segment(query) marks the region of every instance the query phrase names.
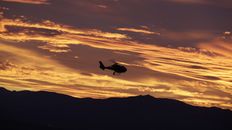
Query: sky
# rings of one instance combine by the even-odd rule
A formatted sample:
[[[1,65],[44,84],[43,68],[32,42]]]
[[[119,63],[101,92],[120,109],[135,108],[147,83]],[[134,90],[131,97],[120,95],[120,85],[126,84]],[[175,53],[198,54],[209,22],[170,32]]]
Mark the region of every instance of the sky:
[[[0,0],[0,86],[12,90],[48,91],[65,94],[76,97],[106,98],[113,97],[125,97],[139,95],[151,95],[158,98],[165,98],[176,99],[193,105],[210,107],[214,106],[232,110],[232,36],[231,32],[232,28],[232,1],[226,0],[35,0]],[[99,69],[98,61],[101,61],[107,66],[117,62],[127,67],[128,72],[118,75],[113,75],[111,71]]]

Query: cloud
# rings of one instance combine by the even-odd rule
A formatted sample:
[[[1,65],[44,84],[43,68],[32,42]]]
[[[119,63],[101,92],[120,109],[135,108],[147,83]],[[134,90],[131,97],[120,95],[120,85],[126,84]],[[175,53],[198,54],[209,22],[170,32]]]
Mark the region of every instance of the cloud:
[[[153,32],[146,29],[142,29],[132,28],[118,28],[115,30],[124,31],[132,32],[136,33],[149,34],[159,35],[161,34],[157,32]]]
[[[8,45],[7,46],[4,41],[1,41],[0,54],[5,53],[11,54],[5,59],[16,59],[18,60],[13,62],[18,65],[10,70],[5,69],[6,66],[9,67],[10,63],[5,63],[4,71],[1,71],[1,76],[0,80],[7,81],[0,84],[10,88],[18,90],[26,89],[35,91],[40,90],[46,90],[63,93],[78,97],[86,97],[91,96],[100,98],[105,97],[109,97],[106,95],[120,95],[125,96],[130,95],[125,93],[109,92],[110,93],[104,92],[104,87],[109,85],[111,89],[121,87],[124,89],[128,88],[131,85],[136,85],[139,83],[124,80],[116,79],[108,76],[104,76],[93,74],[84,74],[76,70],[71,69],[64,66],[58,62],[49,58],[26,49],[24,49]],[[87,87],[83,90],[78,90],[78,86],[75,84],[79,84]],[[94,90],[93,86],[94,87],[101,87],[103,90]],[[7,82],[12,80],[13,82]]]
[[[50,52],[62,53],[71,51],[67,45],[57,45],[51,44],[48,44],[40,46],[37,47],[45,50],[48,50]]]
[[[7,60],[5,61],[0,61],[0,70],[5,70],[10,69],[16,66],[17,65],[15,65]]]
[[[221,39],[217,38],[213,40],[212,41],[199,43],[198,47],[204,49],[209,50],[215,53],[219,54],[223,56],[230,57],[232,57],[232,41],[228,41]]]
[[[194,5],[195,4],[202,5],[219,6],[229,8],[231,8],[232,2],[227,0],[166,0],[166,1],[175,3],[184,4],[190,4]]]
[[[25,22],[20,19],[13,19],[15,20],[9,19],[2,19],[1,22],[1,28],[0,32],[5,33],[7,33],[8,30],[7,27],[18,27],[19,29],[22,28],[22,32],[20,33],[23,35],[27,33],[25,31],[27,29],[32,29],[32,30],[33,31],[37,31],[33,29],[44,29],[44,31],[56,31],[60,32],[65,35],[65,34],[76,35],[81,35],[82,37],[86,36],[90,36],[100,38],[105,38],[122,39],[126,39],[130,37],[125,36],[127,35],[116,33],[102,32],[102,31],[95,29],[73,29],[72,27],[65,25],[57,24],[51,21],[47,20],[43,21],[40,23],[33,23]],[[7,36],[6,34],[5,37]],[[1,35],[3,35],[2,33]],[[25,30],[24,29],[25,27]]]
[[[11,69],[7,69],[1,72],[1,80],[6,82],[2,82],[3,85],[13,89],[47,90],[67,94],[78,97],[89,97],[102,98],[116,96],[123,96],[136,95],[142,93],[148,93],[153,95],[166,96],[192,103],[194,98],[196,102],[206,96],[212,100],[219,97],[219,92],[225,92],[232,94],[230,87],[232,85],[231,78],[231,58],[216,54],[208,48],[181,47],[177,48],[164,47],[136,41],[127,35],[119,33],[114,33],[115,30],[106,32],[95,28],[88,29],[75,27],[57,23],[49,20],[45,20],[40,22],[35,22],[27,20],[3,18],[1,21],[1,28],[0,37],[1,39],[0,54],[7,54],[4,60],[8,60],[18,66]],[[98,69],[98,64],[94,64],[100,59],[106,60],[113,57],[128,67],[128,73],[119,77],[112,77],[110,72],[103,72]],[[188,37],[185,39],[208,37],[208,35],[197,36],[196,33],[191,32],[188,34],[177,33],[177,37],[173,32],[171,38],[181,40],[181,37]],[[228,97],[224,97],[226,98],[216,104],[216,105],[227,104]],[[209,94],[204,92],[213,88],[215,89],[215,94]],[[210,103],[205,106],[210,106],[215,105]],[[212,79],[217,76],[218,80]]]
[[[177,3],[188,4],[207,4],[208,2],[208,0],[168,0],[168,1]]]
[[[49,0],[3,0],[1,1],[10,2],[22,3],[29,4],[49,4],[48,1]]]
[[[209,68],[198,65],[192,65],[188,67],[191,67],[189,68],[198,69],[204,69],[202,70],[207,69]]]
[[[161,34],[163,34],[162,36],[171,40],[176,40],[180,41],[183,40],[181,41],[192,40],[196,40],[194,41],[199,40],[210,39],[215,38],[215,34],[209,32],[199,31],[192,31],[182,32],[184,31],[180,32],[169,31],[165,31]]]
[[[220,78],[213,76],[202,76],[205,78],[209,80],[220,80]]]
[[[105,8],[109,8],[105,5],[97,5],[97,7],[107,9]]]

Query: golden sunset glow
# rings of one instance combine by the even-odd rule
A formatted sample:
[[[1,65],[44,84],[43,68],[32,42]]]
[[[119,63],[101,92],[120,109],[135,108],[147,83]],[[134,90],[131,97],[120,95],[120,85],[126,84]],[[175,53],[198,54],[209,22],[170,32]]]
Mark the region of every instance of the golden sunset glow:
[[[141,34],[148,34],[149,36],[160,37],[164,36],[168,39],[175,40],[183,39],[184,40],[200,39],[213,36],[209,33],[194,31],[183,32],[165,31],[161,29],[156,32],[152,31],[148,28],[112,27],[111,30],[104,31],[99,28],[90,28],[78,27],[78,21],[76,26],[54,21],[49,19],[34,21],[28,18],[24,19],[19,16],[15,18],[7,17],[4,11],[0,24],[0,85],[12,90],[31,90],[36,91],[43,90],[66,94],[78,97],[91,97],[95,98],[122,97],[145,94],[149,94],[155,97],[173,98],[188,103],[201,106],[214,106],[232,109],[232,48],[231,41],[216,37],[210,40],[202,42],[197,42],[195,47],[189,46],[181,46],[173,47],[156,45],[157,40],[152,44],[148,42],[137,40],[125,32],[131,32]],[[101,60],[107,65],[111,65],[112,59],[124,65],[128,68],[128,72],[115,77],[110,71],[103,71],[98,68],[98,61]],[[38,4],[47,3],[47,1],[43,1],[34,2],[27,0],[3,0],[25,3],[31,3]],[[230,31],[223,33],[230,37]],[[111,7],[101,5],[100,8],[109,8]]]

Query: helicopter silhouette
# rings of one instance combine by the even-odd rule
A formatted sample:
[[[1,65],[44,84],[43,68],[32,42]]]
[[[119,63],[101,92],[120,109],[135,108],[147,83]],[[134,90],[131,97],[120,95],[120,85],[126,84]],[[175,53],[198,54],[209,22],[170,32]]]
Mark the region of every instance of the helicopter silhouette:
[[[109,69],[107,70],[112,70],[113,71],[113,75],[117,74],[115,73],[121,74],[119,73],[124,73],[128,70],[127,69],[126,67],[115,62],[113,65],[109,66],[106,67],[102,62],[103,61],[99,61],[100,66],[99,66],[102,70]]]

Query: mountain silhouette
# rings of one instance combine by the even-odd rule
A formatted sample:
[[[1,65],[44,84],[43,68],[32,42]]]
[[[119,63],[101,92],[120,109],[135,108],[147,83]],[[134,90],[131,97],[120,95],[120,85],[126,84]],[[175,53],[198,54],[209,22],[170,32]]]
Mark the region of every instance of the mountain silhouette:
[[[105,129],[110,130],[153,130],[232,130],[232,126],[231,122],[232,118],[232,111],[213,107],[209,108],[203,107],[192,106],[182,102],[170,99],[155,98],[149,95],[124,98],[93,99],[89,98],[76,98],[69,96],[50,92],[38,91],[40,92],[22,91],[17,92],[15,91],[9,91],[3,88],[0,88],[0,129],[2,130],[6,129],[23,130],[94,130],[101,130]]]

